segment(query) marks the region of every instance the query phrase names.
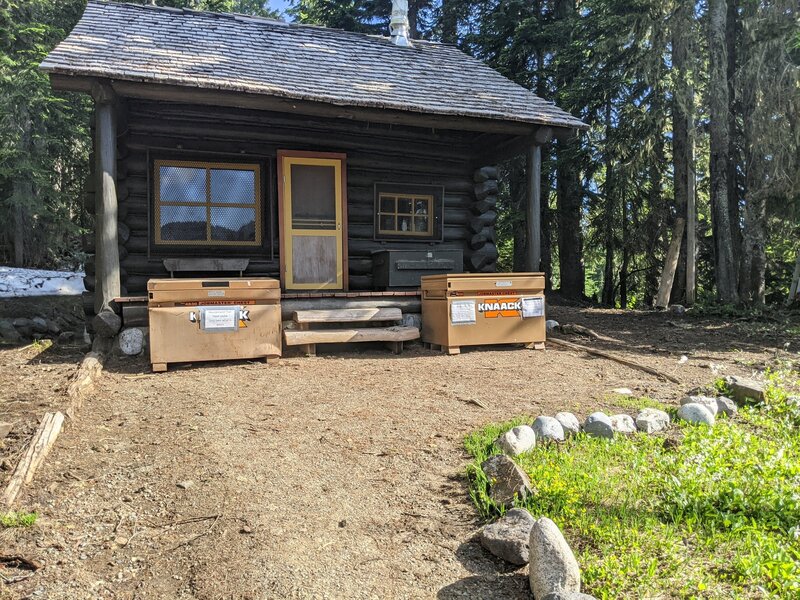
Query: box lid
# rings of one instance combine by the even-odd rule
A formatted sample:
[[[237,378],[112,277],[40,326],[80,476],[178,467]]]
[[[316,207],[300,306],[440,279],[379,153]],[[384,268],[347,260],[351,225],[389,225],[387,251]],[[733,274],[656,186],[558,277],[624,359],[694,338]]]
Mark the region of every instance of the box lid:
[[[279,279],[265,277],[237,278],[215,278],[183,278],[149,279],[148,284],[148,292],[169,291],[193,291],[207,289],[253,290],[276,289],[280,287]]]

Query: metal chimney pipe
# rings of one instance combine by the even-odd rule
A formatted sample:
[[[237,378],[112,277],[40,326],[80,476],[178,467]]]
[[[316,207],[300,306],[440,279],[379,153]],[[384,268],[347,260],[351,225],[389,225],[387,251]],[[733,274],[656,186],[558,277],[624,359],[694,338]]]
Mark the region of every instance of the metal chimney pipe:
[[[408,0],[392,0],[392,8],[390,24],[390,34],[392,42],[398,46],[407,47],[412,46],[409,36]]]

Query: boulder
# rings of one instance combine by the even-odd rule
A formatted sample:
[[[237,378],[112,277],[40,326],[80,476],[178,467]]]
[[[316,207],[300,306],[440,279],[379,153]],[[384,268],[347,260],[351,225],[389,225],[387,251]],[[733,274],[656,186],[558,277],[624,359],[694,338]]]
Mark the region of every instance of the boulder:
[[[38,316],[31,319],[32,329],[37,333],[48,333],[48,324],[46,319]]]
[[[13,423],[9,422],[4,422],[0,421],[0,440],[4,439],[12,431],[13,427]]]
[[[726,377],[726,381],[731,390],[734,399],[739,405],[749,402],[764,402],[764,387],[763,383],[752,379],[734,376]]]
[[[634,419],[630,415],[624,414],[618,414],[610,417],[610,420],[613,431],[618,433],[629,434],[635,433],[637,429]]]
[[[543,600],[597,600],[596,597],[584,593],[578,592],[553,592],[545,596]]]
[[[633,396],[633,392],[631,389],[624,387],[619,387],[621,388],[616,388],[611,391],[614,393],[623,396]]]
[[[12,324],[16,329],[21,336],[25,338],[30,338],[33,333],[33,324],[31,320],[27,318],[17,318],[13,320]]]
[[[112,338],[118,334],[122,324],[121,318],[117,314],[110,310],[103,310],[92,319],[92,323],[95,333],[99,336],[105,338]]]
[[[57,342],[63,344],[67,344],[75,339],[75,332],[71,331],[63,331],[58,335]]]
[[[554,592],[569,593],[580,592],[580,571],[576,558],[561,532],[554,522],[548,518],[543,517],[535,521],[531,529],[529,545],[529,578],[531,590],[535,599],[545,598],[549,594]]]
[[[493,166],[488,166],[477,169],[474,173],[474,180],[476,183],[480,183],[490,179],[498,179],[498,172],[497,167]]]
[[[57,336],[61,333],[62,327],[57,322],[52,320],[47,320],[47,327],[48,333],[53,334],[51,335]]]
[[[679,418],[690,423],[701,424],[705,424],[709,426],[713,426],[715,422],[715,417],[705,405],[694,403],[688,403],[681,406],[678,410],[677,414]]]
[[[638,430],[648,434],[658,432],[667,429],[670,423],[670,417],[665,411],[653,408],[645,408],[640,411],[635,420],[636,425]]]
[[[535,434],[537,439],[541,442],[557,441],[563,441],[565,438],[565,432],[560,422],[555,418],[547,416],[538,416],[532,424],[532,429]]]
[[[536,440],[536,435],[531,427],[525,425],[521,425],[513,428],[500,436],[495,443],[504,453],[512,456],[516,456],[530,450],[535,446]]]
[[[22,341],[22,337],[19,331],[14,327],[10,321],[2,319],[0,319],[0,341],[12,344],[20,343]]]
[[[481,545],[492,554],[510,563],[517,565],[529,564],[529,548],[530,532],[534,522],[533,518],[526,509],[514,508],[495,522],[485,526],[482,530],[480,536]]]
[[[491,499],[498,504],[512,504],[515,496],[524,499],[531,493],[531,483],[528,475],[506,455],[502,454],[493,456],[482,463],[481,467],[489,482],[490,487],[489,494]]]
[[[698,395],[694,395],[690,396],[687,396],[681,399],[680,404],[683,405],[693,403],[702,405],[706,407],[712,415],[716,415],[718,411],[718,404],[716,398]]]
[[[545,321],[546,331],[548,334],[554,331],[557,331],[560,327],[560,325],[558,321],[550,319],[549,319]]]
[[[613,438],[614,432],[610,418],[602,412],[594,412],[588,416],[584,423],[583,428],[587,434],[594,437]]]
[[[718,407],[717,414],[721,413],[730,418],[736,415],[738,411],[738,407],[735,402],[731,399],[724,396],[716,397],[717,409]]]
[[[570,412],[560,412],[555,415],[555,419],[560,423],[566,436],[576,435],[580,430],[580,424],[576,416]]]
[[[137,328],[127,328],[120,333],[118,339],[118,344],[122,353],[128,356],[134,356],[140,354],[144,347],[144,335],[141,329]]]
[[[670,305],[669,310],[672,314],[680,316],[684,315],[686,313],[686,309],[683,305],[677,304],[672,304],[674,305]]]

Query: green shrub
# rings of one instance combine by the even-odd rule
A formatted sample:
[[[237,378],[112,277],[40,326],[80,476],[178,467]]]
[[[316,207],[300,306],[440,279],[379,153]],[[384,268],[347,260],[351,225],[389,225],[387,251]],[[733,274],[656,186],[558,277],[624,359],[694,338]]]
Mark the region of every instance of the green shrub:
[[[6,513],[0,514],[0,527],[3,528],[28,527],[33,526],[38,518],[38,514],[35,512],[8,512]]]

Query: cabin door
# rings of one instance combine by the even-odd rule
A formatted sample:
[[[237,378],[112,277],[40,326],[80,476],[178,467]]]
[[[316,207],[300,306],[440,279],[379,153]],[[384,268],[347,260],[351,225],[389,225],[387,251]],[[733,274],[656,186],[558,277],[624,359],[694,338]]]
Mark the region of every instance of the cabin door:
[[[288,290],[318,290],[327,289],[342,290],[347,289],[346,262],[345,158],[342,154],[278,151],[281,263],[281,272],[283,287]]]

